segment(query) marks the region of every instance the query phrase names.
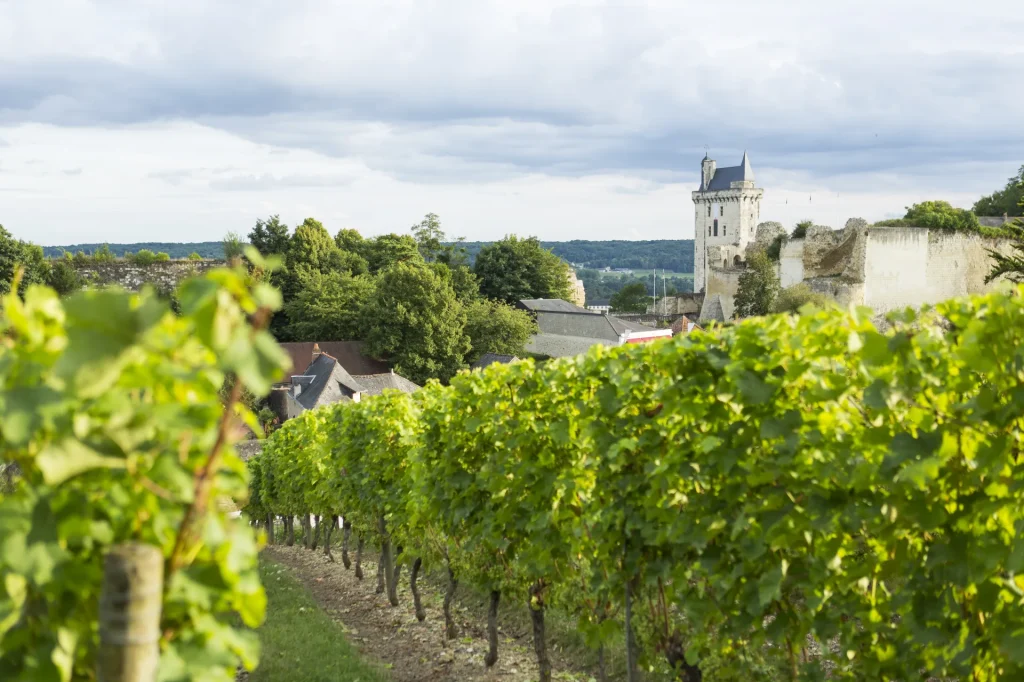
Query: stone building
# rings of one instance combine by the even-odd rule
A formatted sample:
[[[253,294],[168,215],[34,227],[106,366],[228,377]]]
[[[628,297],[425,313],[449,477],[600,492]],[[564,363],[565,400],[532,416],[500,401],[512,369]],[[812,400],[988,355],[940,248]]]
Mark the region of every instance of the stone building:
[[[707,292],[707,275],[709,265],[717,265],[738,267],[745,261],[746,247],[755,237],[755,230],[760,218],[760,206],[763,190],[755,186],[755,177],[746,151],[739,166],[717,168],[716,161],[706,155],[702,162],[700,188],[692,193],[695,217],[694,293]],[[709,247],[717,247],[713,254]]]

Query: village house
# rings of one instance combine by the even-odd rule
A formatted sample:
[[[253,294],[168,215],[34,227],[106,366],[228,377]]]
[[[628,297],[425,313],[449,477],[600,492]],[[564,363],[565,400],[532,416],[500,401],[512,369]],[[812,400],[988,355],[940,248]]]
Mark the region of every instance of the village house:
[[[585,352],[594,345],[607,345],[614,346],[630,343],[642,343],[671,337],[671,330],[654,328],[637,322],[626,321],[608,314],[592,311],[559,299],[523,299],[516,306],[532,313],[537,322],[539,331],[531,338],[526,347],[527,351],[537,356],[550,357],[560,357],[576,355]]]

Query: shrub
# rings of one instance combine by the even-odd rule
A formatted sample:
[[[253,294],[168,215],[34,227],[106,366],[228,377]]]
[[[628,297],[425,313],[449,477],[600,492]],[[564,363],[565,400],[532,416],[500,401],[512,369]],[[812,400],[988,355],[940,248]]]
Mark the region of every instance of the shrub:
[[[809,220],[805,220],[798,223],[795,227],[791,235],[791,237],[795,239],[800,238],[805,238],[807,229],[813,225],[813,221]]]
[[[806,283],[799,283],[781,291],[771,306],[771,313],[797,313],[806,305],[810,304],[818,308],[829,307],[835,303],[832,298],[824,294],[813,291]]]
[[[142,249],[131,258],[131,260],[134,264],[142,266],[148,266],[158,261],[158,255],[150,250],[146,249]]]

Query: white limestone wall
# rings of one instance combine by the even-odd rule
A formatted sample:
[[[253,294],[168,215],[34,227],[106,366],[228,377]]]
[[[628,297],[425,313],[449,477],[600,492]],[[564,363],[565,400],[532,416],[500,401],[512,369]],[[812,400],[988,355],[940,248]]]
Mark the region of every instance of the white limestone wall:
[[[935,303],[954,297],[979,293],[991,289],[996,284],[986,285],[984,279],[991,266],[988,248],[1007,249],[1008,245],[974,235],[919,228],[883,228],[870,230],[867,235],[864,269],[864,304],[879,313],[909,306],[918,307],[924,304]]]
[[[784,242],[780,255],[779,273],[781,288],[787,288],[804,281],[804,239],[792,239]]]

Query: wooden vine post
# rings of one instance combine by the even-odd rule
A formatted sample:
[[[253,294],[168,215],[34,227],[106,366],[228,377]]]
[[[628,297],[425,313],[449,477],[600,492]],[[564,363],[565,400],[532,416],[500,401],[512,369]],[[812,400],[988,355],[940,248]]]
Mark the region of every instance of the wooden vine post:
[[[112,547],[106,556],[99,606],[99,626],[100,644],[97,657],[97,682],[155,682],[159,659],[160,620],[162,604],[164,556],[156,546],[137,543],[126,543]]]

